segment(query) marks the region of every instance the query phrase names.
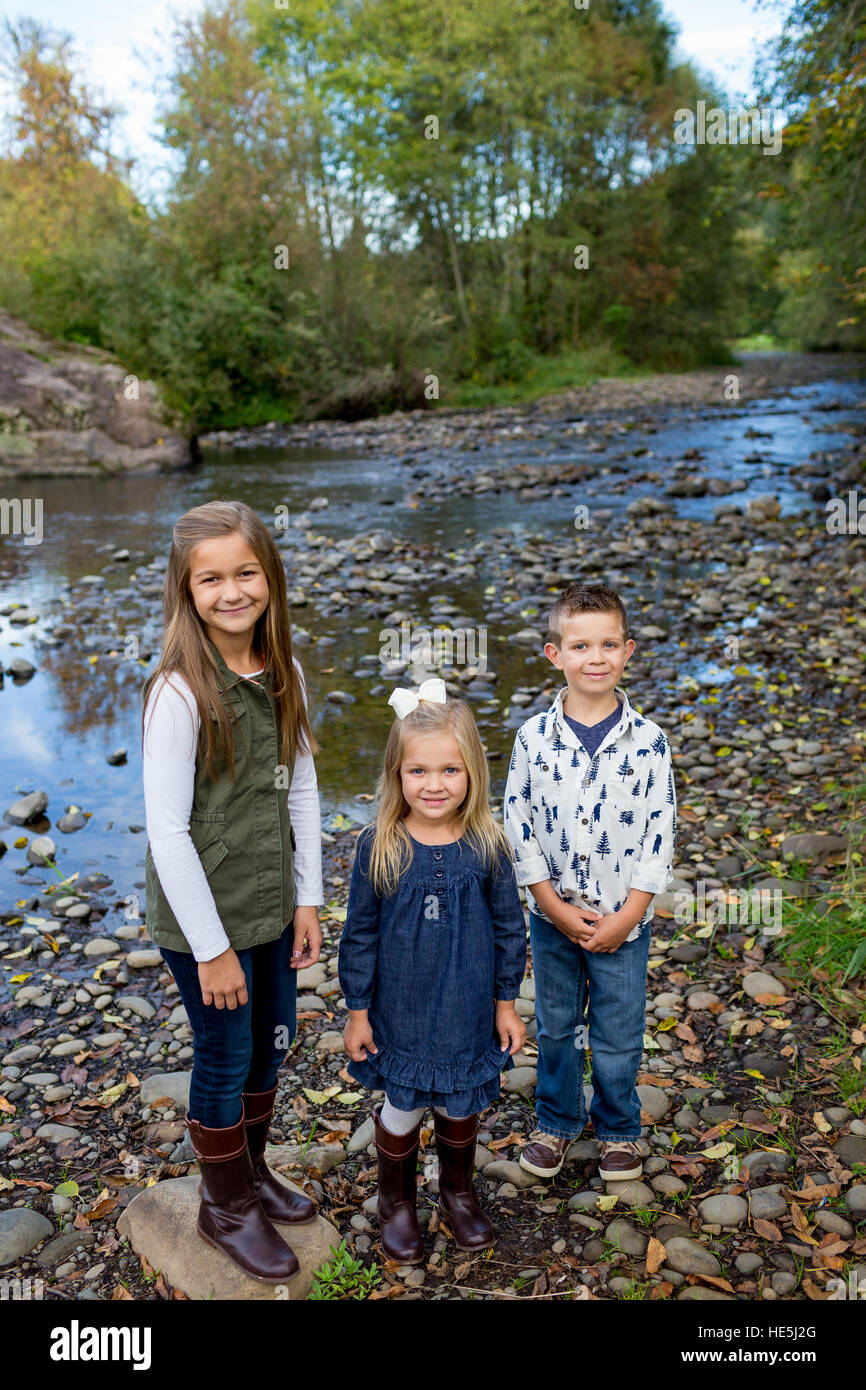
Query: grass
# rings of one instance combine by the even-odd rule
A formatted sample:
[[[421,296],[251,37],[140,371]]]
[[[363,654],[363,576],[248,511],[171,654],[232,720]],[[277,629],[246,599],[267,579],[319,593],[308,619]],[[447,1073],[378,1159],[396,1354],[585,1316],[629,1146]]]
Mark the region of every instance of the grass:
[[[315,1271],[309,1299],[315,1301],[363,1300],[382,1282],[378,1268],[367,1268],[348,1251],[345,1240],[341,1240],[339,1247],[331,1245],[332,1260]]]
[[[845,865],[824,887],[829,909],[822,917],[815,912],[811,899],[785,899],[783,934],[776,939],[775,957],[801,989],[808,993],[823,1010],[845,1027],[866,1020],[866,992],[863,988],[863,977],[866,972],[866,784],[838,787],[845,799],[844,814],[838,833],[849,839]],[[807,880],[810,866],[807,862],[798,859],[781,862],[782,876],[801,881]],[[862,1088],[862,1079],[846,1078],[846,1095]],[[757,842],[749,842],[749,853],[757,858]],[[747,814],[740,819],[747,830]],[[771,873],[771,866],[760,864]]]

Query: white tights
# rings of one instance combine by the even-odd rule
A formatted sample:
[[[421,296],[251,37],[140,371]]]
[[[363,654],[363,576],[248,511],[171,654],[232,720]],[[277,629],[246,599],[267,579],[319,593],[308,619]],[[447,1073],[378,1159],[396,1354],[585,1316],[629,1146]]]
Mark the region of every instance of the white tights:
[[[380,1117],[380,1122],[387,1131],[395,1135],[403,1135],[411,1131],[427,1111],[427,1107],[423,1107],[410,1111],[401,1110],[391,1105],[387,1097],[382,1106]],[[448,1117],[446,1109],[436,1106],[435,1111],[441,1115]]]

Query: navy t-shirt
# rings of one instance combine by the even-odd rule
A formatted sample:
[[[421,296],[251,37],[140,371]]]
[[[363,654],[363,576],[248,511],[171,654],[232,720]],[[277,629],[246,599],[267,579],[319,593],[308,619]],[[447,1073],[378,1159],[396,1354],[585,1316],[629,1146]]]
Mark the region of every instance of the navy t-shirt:
[[[585,725],[564,714],[566,721],[581,743],[588,755],[592,758],[609,731],[617,725],[622,715],[623,705],[622,700],[617,700],[616,710],[594,725]]]

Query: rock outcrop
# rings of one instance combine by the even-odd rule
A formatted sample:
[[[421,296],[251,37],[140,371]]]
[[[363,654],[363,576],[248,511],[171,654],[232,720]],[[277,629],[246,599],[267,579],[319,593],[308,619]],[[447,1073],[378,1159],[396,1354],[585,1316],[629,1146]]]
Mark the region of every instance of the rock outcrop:
[[[184,434],[181,420],[171,418],[154,383],[137,379],[105,352],[85,345],[54,342],[7,314],[0,312],[0,479],[45,475],[78,474],[92,476],[97,469],[109,472],[163,472],[186,467],[196,458],[197,446]]]

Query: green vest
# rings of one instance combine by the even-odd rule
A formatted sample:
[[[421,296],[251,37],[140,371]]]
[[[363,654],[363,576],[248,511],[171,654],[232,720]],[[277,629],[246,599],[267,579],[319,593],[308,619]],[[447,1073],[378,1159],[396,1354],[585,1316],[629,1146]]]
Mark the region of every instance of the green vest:
[[[217,781],[209,778],[204,761],[204,733],[200,729],[189,832],[212,891],[219,917],[235,951],[277,939],[294,917],[293,834],[287,802],[294,762],[289,763],[288,774],[276,772],[280,759],[276,704],[268,677],[264,673],[251,682],[229,669],[215,645],[207,639],[218,668],[218,682],[232,723],[236,778],[233,782],[228,763],[218,744],[216,749]],[[191,953],[191,949],[164,894],[148,844],[146,855],[147,933],[156,945]],[[153,679],[150,675],[142,686],[145,703]],[[216,713],[211,706],[211,718],[216,721]]]

